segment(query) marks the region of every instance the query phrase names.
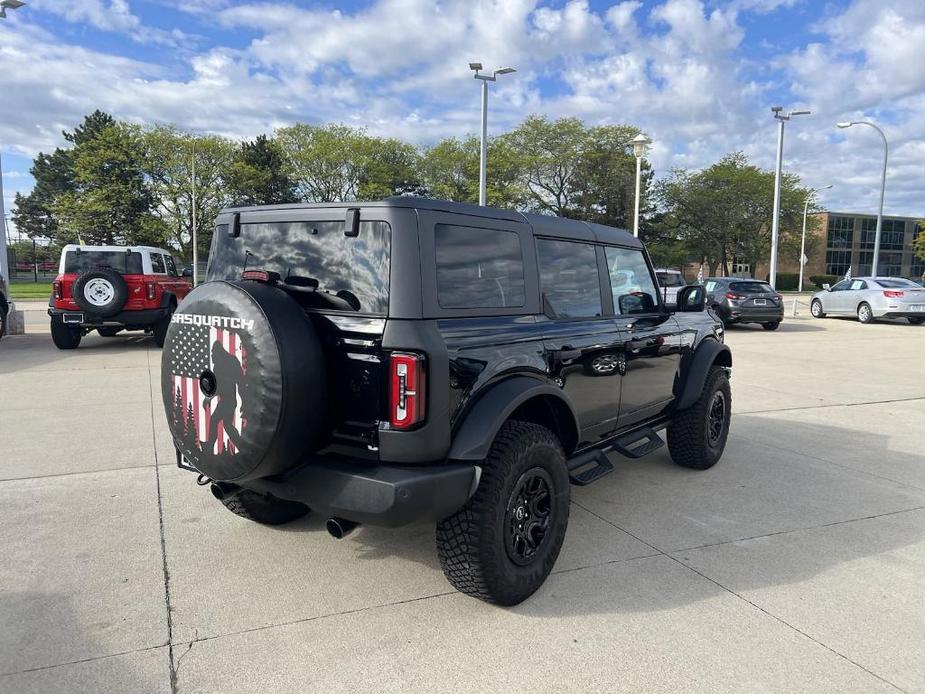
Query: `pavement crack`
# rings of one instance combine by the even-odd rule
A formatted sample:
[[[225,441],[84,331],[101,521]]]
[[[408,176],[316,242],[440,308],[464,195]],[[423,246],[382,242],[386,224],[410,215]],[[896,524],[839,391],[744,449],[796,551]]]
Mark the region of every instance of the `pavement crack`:
[[[174,658],[172,613],[170,587],[170,574],[167,560],[162,492],[157,453],[155,410],[153,387],[150,369],[150,349],[147,354],[149,390],[151,409],[152,441],[154,456],[154,465],[156,484],[159,526],[165,598],[170,686],[172,694],[177,694],[177,670]]]

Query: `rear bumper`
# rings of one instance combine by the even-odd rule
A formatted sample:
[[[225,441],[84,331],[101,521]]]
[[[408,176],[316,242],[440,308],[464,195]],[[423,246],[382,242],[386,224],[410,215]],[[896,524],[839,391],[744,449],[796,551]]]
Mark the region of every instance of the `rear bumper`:
[[[105,326],[130,326],[145,327],[153,325],[161,321],[168,315],[169,309],[165,308],[126,311],[122,311],[110,317],[102,318],[84,312],[53,308],[48,308],[48,314],[52,317],[60,317],[66,322],[71,322],[67,318],[81,318],[79,323],[75,322],[72,324],[85,328],[95,328]]]
[[[762,323],[767,322],[782,321],[784,314],[784,310],[783,306],[771,306],[766,308],[752,307],[730,307],[720,305],[720,313],[726,322],[755,322]]]
[[[247,489],[306,504],[315,511],[329,517],[339,517],[359,523],[388,527],[398,527],[418,521],[439,521],[460,509],[468,500],[478,485],[481,469],[473,464],[449,464],[406,466],[377,465],[371,466],[366,462],[349,460],[327,461],[316,460],[287,474],[284,478],[250,480],[240,485]],[[233,489],[236,484],[221,482],[222,486]]]
[[[895,309],[889,309],[879,312],[874,308],[874,316],[880,318],[920,318],[925,319],[925,312],[918,311],[914,312]]]

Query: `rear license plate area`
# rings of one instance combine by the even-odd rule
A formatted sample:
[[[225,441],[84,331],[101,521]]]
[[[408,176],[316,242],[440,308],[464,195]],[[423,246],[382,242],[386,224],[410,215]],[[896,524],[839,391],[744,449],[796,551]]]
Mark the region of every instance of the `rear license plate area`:
[[[767,300],[765,299],[754,299],[754,305],[759,306],[766,306],[767,304]]]
[[[63,313],[62,316],[62,322],[66,324],[82,324],[84,321],[84,317],[82,313]]]
[[[914,304],[910,305],[910,310],[913,312],[925,312],[925,304]]]

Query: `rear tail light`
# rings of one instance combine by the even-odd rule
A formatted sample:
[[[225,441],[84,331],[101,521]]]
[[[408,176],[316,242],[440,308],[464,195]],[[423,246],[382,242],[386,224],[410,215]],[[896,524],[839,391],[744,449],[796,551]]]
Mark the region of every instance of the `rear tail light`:
[[[884,297],[889,298],[899,298],[904,296],[904,291],[896,291],[884,290],[883,293]]]
[[[259,270],[247,270],[242,273],[242,280],[252,280],[262,282],[270,282],[270,275],[267,271]]]
[[[60,300],[63,298],[62,285],[61,281],[57,280],[53,282],[53,296],[55,300]]]
[[[779,294],[778,294],[774,297],[776,301],[780,302],[783,300],[783,296]]]
[[[728,292],[724,295],[726,299],[735,300],[742,300],[746,298],[745,296],[736,294],[732,292]]]
[[[146,282],[146,292],[147,300],[151,301],[155,299],[156,293],[156,284],[153,282]]]
[[[424,356],[410,353],[393,353],[390,358],[390,384],[389,409],[390,425],[396,429],[407,429],[423,421],[425,412],[425,379]]]

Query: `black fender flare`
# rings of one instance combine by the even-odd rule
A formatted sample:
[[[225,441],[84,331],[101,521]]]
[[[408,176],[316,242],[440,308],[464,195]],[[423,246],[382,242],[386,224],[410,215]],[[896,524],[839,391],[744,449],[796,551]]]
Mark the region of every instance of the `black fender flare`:
[[[574,442],[562,441],[567,455],[577,442],[578,420],[573,407],[557,386],[528,376],[513,376],[493,386],[472,406],[455,434],[448,456],[448,460],[463,461],[479,461],[485,459],[499,430],[517,409],[534,398],[554,398],[560,419],[565,413],[572,421],[558,422],[559,426],[574,427]]]
[[[704,387],[710,369],[715,363],[728,368],[732,366],[732,354],[728,346],[712,339],[703,341],[693,354],[687,368],[687,375],[683,382],[681,393],[676,402],[675,410],[683,410],[693,405],[699,397]]]
[[[172,292],[165,290],[162,294],[161,304],[161,308],[168,308],[172,303],[176,308],[179,304],[179,300],[176,295]]]

